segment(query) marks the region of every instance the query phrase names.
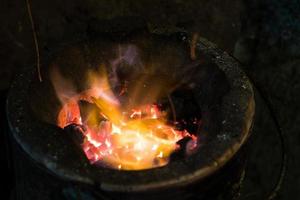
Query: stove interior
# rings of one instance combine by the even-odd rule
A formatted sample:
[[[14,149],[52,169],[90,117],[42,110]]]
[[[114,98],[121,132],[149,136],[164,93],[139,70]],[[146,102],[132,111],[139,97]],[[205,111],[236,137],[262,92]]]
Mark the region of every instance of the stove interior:
[[[191,156],[201,150],[201,144],[208,140],[207,134],[213,134],[218,131],[218,114],[216,110],[222,97],[229,89],[225,76],[211,60],[211,58],[199,52],[191,52],[190,45],[175,38],[171,39],[142,36],[117,40],[108,38],[97,41],[72,44],[58,50],[49,60],[49,69],[46,73],[44,84],[33,84],[31,98],[32,109],[36,117],[47,123],[53,124],[63,129],[83,152],[91,165],[120,170],[142,170],[165,166],[171,162]]]

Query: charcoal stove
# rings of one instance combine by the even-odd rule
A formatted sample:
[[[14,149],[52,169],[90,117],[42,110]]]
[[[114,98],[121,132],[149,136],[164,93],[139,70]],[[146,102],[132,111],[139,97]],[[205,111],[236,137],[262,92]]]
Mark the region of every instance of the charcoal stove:
[[[183,105],[175,102],[188,101],[176,114],[187,113],[201,117],[201,127],[197,133],[198,150],[190,155],[171,154],[169,163],[163,166],[141,170],[120,170],[91,164],[83,152],[74,141],[72,134],[57,125],[57,118],[62,106],[58,98],[50,76],[51,67],[43,69],[44,81],[40,83],[37,79],[35,68],[30,66],[18,75],[12,85],[7,103],[7,112],[9,124],[15,140],[29,159],[60,183],[59,188],[67,188],[71,185],[74,190],[89,194],[87,198],[118,199],[213,199],[221,195],[226,197],[240,178],[244,159],[243,149],[249,136],[253,120],[255,103],[253,91],[250,83],[246,76],[239,68],[238,63],[225,52],[219,49],[212,43],[200,37],[196,42],[188,40],[188,35],[180,34],[166,36],[146,34],[117,37],[104,36],[96,40],[72,43],[61,47],[46,60],[44,66],[56,65],[60,66],[63,74],[73,80],[74,84],[79,92],[87,90],[83,77],[88,69],[98,65],[101,60],[113,55],[112,49],[119,45],[132,45],[137,47],[141,56],[141,60],[159,66],[155,77],[149,81],[164,82],[174,75],[179,86],[170,94],[177,108]],[[136,78],[128,76],[127,72],[136,68],[136,63],[130,64],[127,69],[119,74],[130,81]],[[191,46],[195,47],[195,55],[191,56]],[[192,93],[193,99],[184,99]],[[76,199],[85,198],[80,193]]]

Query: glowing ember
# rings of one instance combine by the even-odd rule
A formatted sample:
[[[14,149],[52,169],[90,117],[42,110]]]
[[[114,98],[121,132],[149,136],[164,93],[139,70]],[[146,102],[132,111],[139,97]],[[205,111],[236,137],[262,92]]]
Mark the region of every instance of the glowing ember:
[[[191,137],[194,141],[198,140],[195,136],[191,136],[187,131],[179,131],[169,125],[166,124],[161,113],[156,105],[148,105],[143,108],[145,109],[133,110],[131,114],[121,115],[113,104],[108,105],[108,109],[101,109],[103,113],[98,113],[107,119],[99,123],[99,127],[90,127],[85,123],[81,122],[79,105],[72,100],[65,104],[59,115],[58,122],[59,126],[63,128],[72,123],[85,125],[85,139],[82,145],[84,151],[89,160],[94,163],[99,161],[104,164],[117,169],[135,170],[151,168],[166,165],[170,155],[178,146],[176,142],[187,136]],[[109,102],[102,99],[96,99],[92,98],[95,104],[101,108]],[[75,97],[78,99],[83,99],[83,97]]]
[[[193,135],[189,134],[186,130],[177,130],[174,125],[178,122],[167,123],[167,112],[163,111],[154,103],[149,103],[126,105],[121,105],[121,102],[114,93],[111,88],[106,74],[98,75],[90,75],[90,89],[78,94],[67,80],[63,79],[56,69],[52,71],[52,81],[57,94],[63,106],[58,116],[58,126],[64,128],[71,124],[76,124],[82,126],[82,133],[84,137],[84,141],[81,145],[84,152],[92,164],[99,164],[121,170],[140,170],[167,165],[170,155],[181,147],[176,143],[185,137],[191,137],[191,142],[186,146],[194,149],[197,145],[197,138]],[[97,108],[88,112],[87,116],[83,117],[80,107],[82,100]],[[123,88],[118,97],[127,93]],[[150,100],[153,102],[154,97]]]

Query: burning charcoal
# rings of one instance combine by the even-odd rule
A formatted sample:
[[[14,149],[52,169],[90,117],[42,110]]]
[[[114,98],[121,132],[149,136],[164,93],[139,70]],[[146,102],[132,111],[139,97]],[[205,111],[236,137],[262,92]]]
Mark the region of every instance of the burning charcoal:
[[[105,120],[101,114],[100,114],[101,112],[99,108],[94,104],[90,103],[86,101],[79,101],[80,112],[82,120],[82,122],[84,122],[90,126],[97,126],[101,121]]]
[[[84,134],[85,128],[81,125],[75,124],[71,124],[67,126],[64,129],[68,135],[69,136],[70,136],[74,143],[79,146],[83,143],[84,139]]]
[[[89,115],[92,110],[99,110],[97,106],[94,104],[90,103],[86,101],[81,100],[77,103],[79,104],[81,116],[84,122],[84,119],[87,119]]]

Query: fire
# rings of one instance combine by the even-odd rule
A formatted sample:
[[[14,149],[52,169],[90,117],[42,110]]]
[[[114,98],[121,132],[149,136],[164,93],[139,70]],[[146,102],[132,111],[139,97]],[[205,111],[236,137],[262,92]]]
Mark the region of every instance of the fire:
[[[90,127],[85,123],[81,121],[79,105],[75,103],[76,101],[72,100],[65,104],[59,114],[58,121],[59,126],[63,128],[70,124],[74,124],[84,125],[87,131],[83,132],[85,138],[82,147],[87,157],[91,163],[95,163],[100,162],[108,166],[119,169],[130,170],[138,170],[167,165],[170,154],[175,151],[179,146],[175,143],[185,137],[193,137],[186,131],[177,131],[174,127],[167,125],[163,115],[156,105],[147,105],[143,107],[145,108],[132,110],[130,114],[124,113],[120,115],[118,108],[109,103],[105,100],[92,97],[94,103],[100,108],[104,106],[110,107],[107,109],[101,109],[102,113],[97,113],[105,118],[96,129]],[[86,97],[80,95],[75,99],[83,99]]]
[[[62,129],[71,124],[75,124],[84,127],[82,133],[84,140],[81,145],[84,152],[87,157],[92,164],[97,164],[121,170],[136,170],[147,169],[166,165],[169,161],[170,155],[180,147],[177,142],[186,137],[190,137],[194,147],[197,143],[197,137],[191,134],[186,130],[178,130],[175,125],[177,122],[171,123],[167,121],[168,112],[164,111],[154,102],[139,104],[122,105],[119,96],[126,95],[127,90],[123,88],[117,96],[111,86],[106,73],[99,74],[91,73],[88,76],[90,88],[80,93],[75,92],[74,88],[68,80],[62,78],[57,69],[54,69],[51,75],[53,84],[57,94],[63,106],[58,115],[57,123]],[[93,109],[88,112],[87,116],[83,117],[80,107],[80,101],[88,102],[90,105],[94,105],[97,109]],[[134,92],[135,96],[141,90],[139,89]]]

